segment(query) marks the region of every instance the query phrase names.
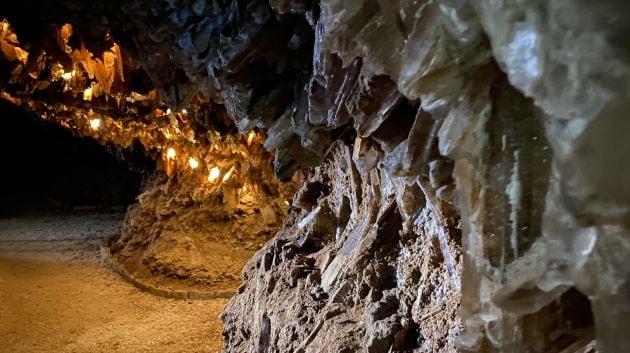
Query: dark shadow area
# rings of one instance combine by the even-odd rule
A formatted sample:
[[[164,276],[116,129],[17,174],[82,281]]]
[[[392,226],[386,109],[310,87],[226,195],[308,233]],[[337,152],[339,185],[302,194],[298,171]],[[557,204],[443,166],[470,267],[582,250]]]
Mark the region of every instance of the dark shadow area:
[[[53,123],[42,120],[34,114],[0,99],[0,154],[2,167],[0,167],[0,216],[6,216],[27,211],[66,211],[81,207],[92,207],[105,210],[111,207],[125,206],[133,201],[139,193],[141,181],[141,175],[128,169],[95,140],[73,136],[69,131]]]

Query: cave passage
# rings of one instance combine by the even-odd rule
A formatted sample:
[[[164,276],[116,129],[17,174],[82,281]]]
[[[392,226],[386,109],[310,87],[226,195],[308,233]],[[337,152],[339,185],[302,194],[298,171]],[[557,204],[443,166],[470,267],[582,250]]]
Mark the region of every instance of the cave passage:
[[[280,185],[271,178],[270,155],[263,152],[259,137],[255,132],[245,135],[218,131],[205,161],[198,152],[175,143],[163,151],[165,160],[155,163],[155,153],[133,142],[125,148],[99,139],[114,124],[98,119],[87,120],[89,134],[78,134],[25,108],[0,99],[0,118],[3,124],[0,141],[4,157],[0,183],[0,287],[0,336],[5,338],[2,349],[18,352],[108,352],[115,350],[130,352],[217,352],[222,344],[219,314],[240,283],[240,272],[246,262],[280,226],[293,187]]]
[[[30,211],[70,211],[75,208],[81,208],[105,210],[113,208],[123,211],[129,203],[133,203],[140,191],[141,175],[130,170],[127,166],[122,164],[101,145],[93,139],[76,137],[69,131],[52,123],[41,119],[34,114],[5,101],[0,101],[0,119],[3,125],[0,131],[0,151],[2,151],[2,166],[0,174],[0,216],[8,216]]]
[[[139,290],[102,264],[98,253],[103,240],[120,232],[127,205],[133,203],[140,191],[141,175],[130,170],[93,139],[76,137],[66,130],[8,102],[0,101],[0,143],[3,159],[0,177],[0,352],[158,352],[169,353],[201,351],[214,352],[221,348],[219,314],[227,299],[196,302],[166,299]]]

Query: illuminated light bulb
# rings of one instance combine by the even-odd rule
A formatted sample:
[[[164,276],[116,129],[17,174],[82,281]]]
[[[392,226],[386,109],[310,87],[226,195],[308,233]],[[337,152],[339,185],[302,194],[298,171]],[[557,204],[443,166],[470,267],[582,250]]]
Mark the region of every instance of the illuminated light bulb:
[[[188,113],[186,109],[182,109],[181,112],[181,113],[186,114]]]
[[[208,181],[213,182],[213,183],[217,181],[220,175],[220,169],[216,166],[211,169],[208,177]]]
[[[189,161],[189,166],[193,169],[194,169],[198,168],[199,164],[199,163],[195,158],[191,157],[190,156],[188,163]]]
[[[229,170],[223,177],[222,182],[224,182],[228,181],[231,176],[231,175],[235,168],[233,165]]]
[[[93,92],[92,87],[89,87],[85,89],[83,93],[83,99],[87,101],[91,101],[93,94]]]
[[[97,118],[95,119],[91,119],[90,121],[90,125],[93,130],[97,130],[101,127],[102,123],[102,120]]]
[[[255,135],[254,131],[251,131],[248,136],[247,143],[248,147],[252,143],[255,136]]]
[[[176,151],[172,148],[168,148],[167,151],[167,159],[174,159],[176,156]]]

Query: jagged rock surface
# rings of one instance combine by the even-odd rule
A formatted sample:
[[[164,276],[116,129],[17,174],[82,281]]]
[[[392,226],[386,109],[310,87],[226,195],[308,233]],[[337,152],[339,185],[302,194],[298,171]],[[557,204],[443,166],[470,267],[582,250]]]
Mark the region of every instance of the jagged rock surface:
[[[459,289],[451,277],[460,277],[459,232],[452,208],[440,201],[429,201],[418,182],[407,186],[401,178],[388,176],[384,169],[374,169],[369,173],[361,175],[357,169],[349,146],[338,144],[324,164],[314,169],[298,196],[282,231],[247,264],[244,271],[244,284],[223,314],[226,351],[295,352],[384,352],[390,349],[399,350],[454,351],[454,339],[462,326],[458,317]],[[442,249],[443,244],[454,250],[450,259],[445,259]],[[241,325],[245,316],[254,322],[246,326]],[[419,214],[409,214],[410,208],[424,210]]]

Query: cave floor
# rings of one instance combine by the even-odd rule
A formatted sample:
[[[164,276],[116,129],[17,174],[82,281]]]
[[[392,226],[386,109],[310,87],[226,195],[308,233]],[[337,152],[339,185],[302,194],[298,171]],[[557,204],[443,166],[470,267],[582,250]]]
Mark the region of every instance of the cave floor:
[[[98,258],[98,246],[103,238],[118,231],[124,217],[123,213],[74,213],[76,214],[37,215],[0,219],[0,353],[53,352],[218,352],[221,348],[221,324],[218,317],[227,300],[182,301],[156,297],[138,290],[102,265]]]

